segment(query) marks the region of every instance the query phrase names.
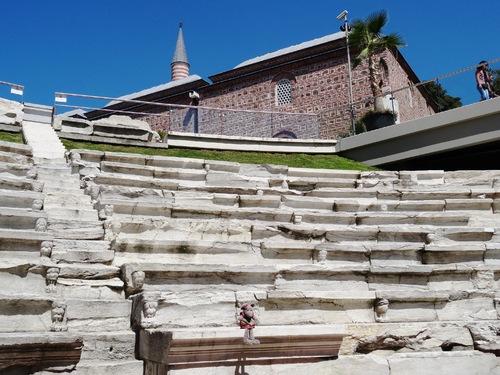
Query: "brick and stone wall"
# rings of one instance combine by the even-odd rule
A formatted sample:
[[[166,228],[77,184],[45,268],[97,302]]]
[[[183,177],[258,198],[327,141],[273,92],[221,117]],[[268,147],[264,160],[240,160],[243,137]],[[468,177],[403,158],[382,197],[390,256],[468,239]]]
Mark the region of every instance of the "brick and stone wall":
[[[347,63],[347,57],[339,55],[320,61],[294,63],[283,68],[276,68],[265,73],[255,74],[231,85],[227,83],[211,85],[202,95],[202,105],[207,106],[261,110],[312,113],[318,114],[320,138],[334,138],[340,134],[348,132],[350,124],[349,117],[349,85]],[[428,105],[421,91],[417,88],[399,92],[395,95],[399,102],[401,120],[404,121],[433,113],[432,109]],[[352,71],[352,83],[355,117],[359,118],[363,113],[372,108],[371,102],[359,103],[372,95],[369,86],[367,65],[363,64]],[[393,53],[387,50],[384,54],[389,66],[389,75],[384,82],[384,86],[390,86],[394,90],[416,83],[415,77],[410,77],[405,71]],[[285,74],[293,77],[292,84],[292,103],[283,105],[276,105],[275,82],[275,77]],[[313,134],[306,134],[306,137],[313,137]]]

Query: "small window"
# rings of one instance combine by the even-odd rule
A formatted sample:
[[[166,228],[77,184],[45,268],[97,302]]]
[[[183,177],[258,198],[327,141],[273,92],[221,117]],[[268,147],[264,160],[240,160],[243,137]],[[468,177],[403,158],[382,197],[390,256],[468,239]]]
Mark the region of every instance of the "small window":
[[[276,84],[276,105],[279,105],[290,104],[292,100],[292,88],[291,81],[287,79],[280,79]]]

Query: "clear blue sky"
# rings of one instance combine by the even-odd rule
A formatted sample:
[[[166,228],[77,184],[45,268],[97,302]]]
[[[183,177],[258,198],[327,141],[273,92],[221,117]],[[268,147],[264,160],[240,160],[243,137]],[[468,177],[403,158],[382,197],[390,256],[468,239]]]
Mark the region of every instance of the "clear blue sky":
[[[54,105],[54,92],[64,92],[115,97],[138,91],[170,81],[170,66],[178,33],[179,21],[183,21],[183,32],[192,73],[207,79],[211,75],[228,70],[245,60],[270,52],[339,31],[340,22],[335,17],[347,8],[349,19],[363,18],[371,12],[384,9],[388,11],[390,19],[385,32],[397,31],[404,37],[408,45],[401,52],[420,79],[425,80],[477,64],[481,60],[492,60],[500,57],[500,23],[497,19],[500,12],[500,0],[487,0],[480,2],[465,0],[448,1],[366,0],[333,1],[329,0],[254,0],[250,1],[228,0],[12,0],[4,0],[1,5],[0,40],[0,80],[25,85],[24,102]],[[462,97],[465,105],[478,99],[474,86],[473,72],[462,74],[460,83],[445,80],[441,82],[451,95]],[[0,87],[0,97],[21,100],[10,94],[7,87]],[[500,70],[499,62],[492,67]]]

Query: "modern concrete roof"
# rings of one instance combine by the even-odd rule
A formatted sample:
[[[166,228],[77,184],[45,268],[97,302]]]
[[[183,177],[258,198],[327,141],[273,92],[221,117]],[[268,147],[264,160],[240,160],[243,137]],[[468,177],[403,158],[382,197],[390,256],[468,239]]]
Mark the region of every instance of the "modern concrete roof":
[[[332,34],[288,47],[247,60],[241,63],[234,68],[235,69],[257,63],[274,58],[316,46],[344,38],[346,33],[342,32],[338,32],[333,34]]]

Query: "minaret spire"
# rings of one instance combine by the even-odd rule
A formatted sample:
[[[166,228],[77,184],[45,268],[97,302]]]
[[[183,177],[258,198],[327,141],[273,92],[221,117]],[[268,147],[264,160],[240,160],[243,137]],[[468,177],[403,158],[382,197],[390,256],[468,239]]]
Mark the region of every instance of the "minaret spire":
[[[189,66],[185,45],[182,30],[183,23],[181,19],[180,23],[178,36],[175,50],[173,58],[171,65],[171,70],[172,80],[176,80],[184,78],[189,76]]]

